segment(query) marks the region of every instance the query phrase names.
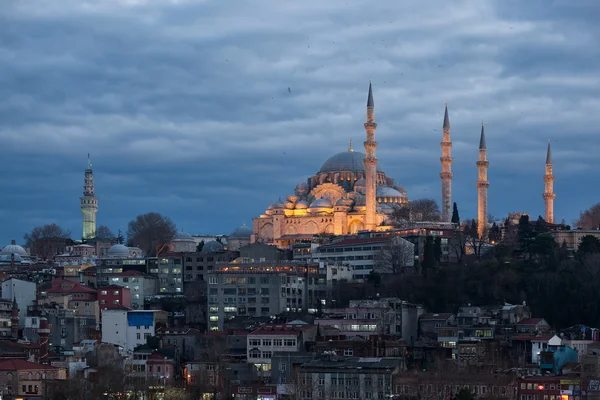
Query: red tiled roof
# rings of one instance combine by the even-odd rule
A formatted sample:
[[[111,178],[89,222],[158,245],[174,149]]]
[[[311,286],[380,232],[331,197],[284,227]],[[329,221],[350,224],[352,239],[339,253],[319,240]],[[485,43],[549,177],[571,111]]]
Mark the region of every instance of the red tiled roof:
[[[96,293],[96,289],[93,289],[82,285],[74,281],[62,279],[55,279],[51,281],[51,288],[44,291],[51,293]],[[61,286],[65,283],[73,286],[64,288]]]
[[[450,313],[428,313],[421,315],[420,320],[433,320],[444,321],[450,318],[453,315]]]
[[[43,370],[56,369],[50,366],[36,363],[29,362],[21,359],[8,359],[4,360],[0,360],[0,371],[11,371],[34,370]]]
[[[357,238],[345,239],[341,241],[336,243],[326,244],[321,245],[320,247],[336,247],[350,245],[367,244],[387,242],[390,239],[386,237],[379,237],[377,238]]]
[[[544,322],[546,321],[542,318],[528,318],[520,321],[517,325],[536,325],[542,322],[543,320]]]
[[[260,327],[254,331],[248,334],[250,335],[289,335],[298,334],[307,329],[314,326],[309,324],[298,325],[282,324],[268,324]]]

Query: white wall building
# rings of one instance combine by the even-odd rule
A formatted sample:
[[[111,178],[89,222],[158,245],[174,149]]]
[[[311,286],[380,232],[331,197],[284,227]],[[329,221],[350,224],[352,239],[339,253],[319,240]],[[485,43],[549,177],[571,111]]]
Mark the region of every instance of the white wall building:
[[[19,325],[20,330],[25,327],[25,318],[28,306],[33,304],[36,298],[36,283],[27,281],[11,278],[3,282],[2,283],[2,298],[13,300],[15,297],[19,308],[19,316],[20,318]]]
[[[166,322],[166,312],[161,310],[134,310],[106,309],[102,311],[102,342],[117,345],[122,347],[128,351],[133,351],[134,348],[147,342],[147,337],[155,335],[155,327],[157,322]]]
[[[315,326],[298,321],[298,323],[282,324],[272,324],[264,325],[247,335],[247,362],[255,365],[262,374],[262,376],[270,376],[271,368],[271,359],[274,352],[291,352],[295,353],[302,350],[307,336],[311,336],[315,334],[316,330]]]

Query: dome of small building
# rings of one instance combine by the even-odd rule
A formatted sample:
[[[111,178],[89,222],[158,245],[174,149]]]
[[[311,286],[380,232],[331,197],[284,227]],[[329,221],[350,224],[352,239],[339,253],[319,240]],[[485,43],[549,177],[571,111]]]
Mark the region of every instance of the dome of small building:
[[[379,186],[378,188],[377,186],[376,196],[381,197],[405,197],[402,193],[395,189],[391,187],[387,186]]]
[[[330,200],[325,198],[315,200],[312,204],[311,202],[310,208],[331,208],[334,206],[333,205]]]
[[[251,228],[243,224],[243,225],[239,227],[232,232],[230,236],[232,238],[250,238],[253,232]]]
[[[108,250],[107,255],[110,257],[129,257],[130,255],[129,248],[126,246],[122,244],[118,244],[114,245]]]
[[[186,232],[182,231],[178,232],[177,231],[174,237],[174,240],[193,240],[193,239],[192,235]]]
[[[365,167],[364,160],[366,154],[354,151],[347,151],[336,154],[331,157],[324,163],[319,172],[365,172]],[[379,166],[377,166],[377,171],[380,171]]]
[[[224,250],[224,246],[220,243],[215,240],[205,243],[202,249],[202,253],[210,253],[219,252]]]
[[[20,256],[28,256],[28,254],[26,250],[21,246],[16,244],[16,243],[15,239],[10,244],[6,246],[0,251],[0,255],[6,255],[11,256],[9,255],[14,254]]]
[[[284,208],[286,209],[293,210],[295,207],[294,203],[290,202],[285,202],[284,204]]]
[[[285,204],[283,202],[279,201],[273,204],[271,209],[285,209]]]
[[[307,209],[309,206],[308,202],[305,201],[305,200],[301,200],[297,202],[295,206],[295,209]]]
[[[303,183],[298,184],[295,189],[294,191],[295,195],[299,197],[303,197],[307,195],[309,191],[309,185],[305,182],[301,182]]]

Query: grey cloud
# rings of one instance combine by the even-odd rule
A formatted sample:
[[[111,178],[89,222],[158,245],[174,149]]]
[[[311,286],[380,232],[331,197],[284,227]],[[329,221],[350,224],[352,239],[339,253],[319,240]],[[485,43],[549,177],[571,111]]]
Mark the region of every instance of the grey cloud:
[[[14,175],[0,180],[3,193],[0,208],[14,211],[0,214],[2,243],[41,221],[60,222],[79,233],[79,201],[87,152],[92,152],[100,202],[99,222],[117,229],[141,211],[162,211],[187,230],[226,232],[254,216],[316,171],[330,155],[345,150],[351,137],[359,150],[364,136],[363,122],[368,79],[374,80],[379,158],[385,172],[407,188],[409,197],[439,197],[439,146],[444,101],[449,102],[455,164],[454,195],[464,217],[475,215],[475,163],[481,118],[486,121],[490,163],[490,210],[496,216],[523,209],[540,215],[545,142],[552,137],[556,167],[556,212],[570,221],[600,194],[593,187],[578,195],[577,202],[567,201],[567,194],[578,192],[577,178],[599,179],[594,164],[600,145],[594,136],[600,123],[597,72],[600,56],[596,45],[599,29],[591,16],[598,8],[594,1],[580,1],[577,8],[564,1],[450,2],[340,1],[270,2],[126,1],[109,0],[98,2],[36,0],[28,2],[10,1],[0,14],[0,141],[8,154],[0,164]]]

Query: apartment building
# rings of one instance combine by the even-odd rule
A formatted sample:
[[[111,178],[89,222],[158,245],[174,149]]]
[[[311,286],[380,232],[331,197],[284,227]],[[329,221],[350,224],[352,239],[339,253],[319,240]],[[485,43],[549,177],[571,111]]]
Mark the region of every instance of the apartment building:
[[[210,330],[223,330],[224,322],[235,316],[270,316],[287,311],[302,311],[314,312],[326,303],[327,293],[326,275],[320,273],[318,264],[304,264],[296,262],[282,262],[275,263],[233,263],[217,265],[212,271],[207,271],[208,283],[208,325]]]
[[[286,324],[267,324],[252,332],[247,335],[247,361],[254,364],[260,372],[262,377],[271,377],[271,359],[274,353],[296,353],[305,351],[305,341],[314,341],[316,334],[316,326],[305,323],[301,321],[296,321]]]
[[[129,270],[113,275],[110,280],[110,283],[130,290],[130,297],[131,307],[135,309],[144,309],[145,297],[153,296],[158,293],[158,279],[157,277],[133,270]]]

